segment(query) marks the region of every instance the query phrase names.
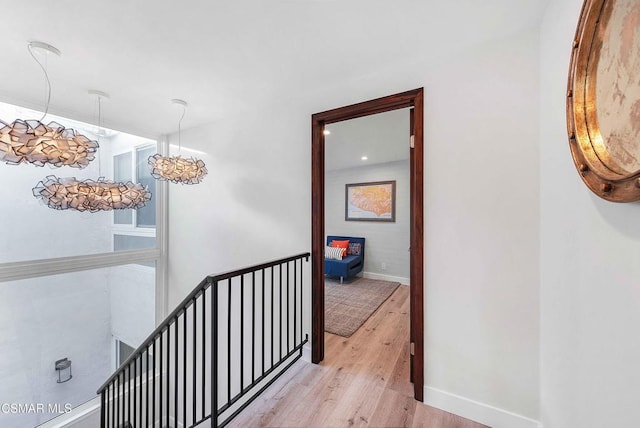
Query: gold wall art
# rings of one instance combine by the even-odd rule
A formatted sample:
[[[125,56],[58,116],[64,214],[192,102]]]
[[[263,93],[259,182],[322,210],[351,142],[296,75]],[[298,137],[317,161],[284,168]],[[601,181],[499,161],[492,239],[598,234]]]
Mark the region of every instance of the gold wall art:
[[[372,221],[395,222],[395,198],[396,182],[395,181],[385,181],[349,184],[345,184],[345,221]]]
[[[640,78],[640,3],[636,0],[585,0],[573,43],[567,91],[567,123],[570,148],[575,165],[583,181],[596,195],[613,202],[632,202],[640,200]]]

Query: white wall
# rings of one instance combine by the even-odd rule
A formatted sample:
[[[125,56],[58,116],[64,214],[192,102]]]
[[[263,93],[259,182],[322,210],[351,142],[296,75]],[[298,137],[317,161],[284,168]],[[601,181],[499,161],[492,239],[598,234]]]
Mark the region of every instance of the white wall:
[[[109,292],[104,270],[93,270],[60,275],[9,282],[0,284],[0,323],[2,330],[0,337],[0,403],[44,404],[46,410],[49,404],[59,404],[62,408],[68,403],[75,407],[94,397],[97,389],[106,379],[110,373],[110,353]],[[0,426],[19,428],[36,425],[57,415],[47,412],[25,413],[5,413],[0,410]],[[56,384],[57,374],[54,368],[55,361],[65,357],[72,361],[73,378],[68,383]]]
[[[276,115],[282,114],[290,120],[277,122],[272,114],[255,114],[236,118],[220,123],[182,132],[182,147],[204,151],[208,154],[194,154],[205,161],[209,174],[200,185],[169,185],[170,230],[169,235],[169,308],[171,309],[208,274],[217,273],[308,251],[310,247],[310,143],[308,139],[309,114],[292,106],[280,107]],[[305,265],[305,274],[309,276],[310,264]],[[193,155],[185,150],[184,156]]]
[[[2,330],[0,337],[0,403],[42,404],[46,407],[50,404],[59,404],[62,408],[68,403],[75,407],[94,397],[97,390],[113,371],[113,335],[136,347],[155,327],[155,270],[146,266],[126,265],[59,275],[0,283],[0,323]],[[0,426],[21,428],[38,424],[54,417],[55,413],[46,412],[26,413],[4,413],[0,407]],[[57,373],[54,369],[54,361],[65,357],[72,360],[73,377],[68,383],[56,384]]]
[[[428,73],[426,89],[425,145],[425,188],[426,244],[425,271],[426,401],[493,426],[533,426],[531,419],[538,419],[538,334],[539,322],[538,289],[539,283],[538,256],[539,210],[537,34],[528,33],[479,48]],[[518,419],[482,406],[467,414],[466,405],[451,394],[523,416]]]
[[[409,273],[409,227],[410,223],[409,186],[409,160],[370,165],[354,168],[326,171],[325,176],[325,235],[336,235],[366,237],[364,272],[401,278],[403,284],[408,284]],[[387,181],[396,180],[396,222],[345,221],[345,184],[374,181]]]
[[[135,348],[140,345],[155,328],[155,268],[134,264],[109,268],[108,284],[110,292],[110,309],[111,333],[116,338]]]
[[[555,0],[550,3],[541,28],[541,133],[540,137],[541,193],[541,417],[545,427],[623,427],[640,426],[640,409],[637,405],[637,386],[640,381],[640,339],[635,329],[640,323],[640,264],[637,260],[640,248],[640,204],[613,204],[596,197],[583,184],[574,168],[568,145],[565,117],[565,94],[572,40],[582,4],[581,0]]]
[[[207,274],[309,250],[311,230],[310,153],[310,117],[313,113],[418,87],[425,86],[425,218],[425,359],[426,401],[495,426],[534,426],[538,417],[539,261],[539,58],[537,30],[460,51],[428,64],[417,45],[415,55],[353,80],[336,80],[334,86],[316,88],[309,82],[312,93],[293,90],[272,104],[182,134],[183,145],[208,152],[203,157],[211,174],[198,186],[170,186],[169,286],[172,307]],[[304,275],[309,288],[309,268]]]

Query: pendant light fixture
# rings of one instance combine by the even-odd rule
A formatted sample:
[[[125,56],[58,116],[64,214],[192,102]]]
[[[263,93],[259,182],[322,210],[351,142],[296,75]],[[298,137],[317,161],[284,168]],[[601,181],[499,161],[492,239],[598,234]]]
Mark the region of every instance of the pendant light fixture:
[[[47,89],[44,114],[40,120],[26,120],[18,119],[10,124],[0,121],[0,159],[10,165],[17,165],[21,163],[30,163],[40,166],[49,165],[53,167],[69,166],[81,169],[85,167],[94,159],[94,155],[98,148],[98,143],[72,129],[68,129],[54,121],[47,124],[42,122],[47,115],[51,96],[51,85],[46,69],[36,57],[34,51],[53,54],[60,56],[61,52],[51,45],[36,41],[30,41],[27,46],[30,54],[40,67],[44,73]]]
[[[152,196],[147,187],[131,181],[125,182],[116,182],[108,180],[101,176],[101,170],[100,159],[98,158],[99,179],[95,180],[89,179],[79,180],[74,177],[68,178],[59,178],[52,175],[39,182],[33,189],[33,195],[50,208],[58,210],[65,210],[69,209],[84,212],[110,211],[117,209],[135,209],[143,207]],[[88,94],[97,96],[98,110],[98,133],[102,130],[101,121],[101,102],[103,98],[109,98],[108,94],[95,90],[90,90]]]
[[[179,99],[174,99],[170,101],[174,104],[182,106],[183,110],[182,115],[178,123],[178,142],[179,150],[177,156],[163,156],[157,153],[148,158],[148,163],[151,171],[151,175],[156,179],[169,181],[174,183],[187,184],[199,184],[207,173],[206,165],[202,160],[193,158],[184,158],[180,156],[181,148],[181,124],[186,112],[187,103]]]
[[[110,211],[117,209],[136,209],[145,206],[146,202],[151,199],[151,194],[145,186],[131,182],[116,182],[102,178],[95,180],[88,179],[84,180],[78,180],[74,177],[68,178],[59,178],[55,176],[47,176],[45,180],[39,182],[33,190],[34,197],[42,200],[50,209],[65,210],[69,209],[84,212]]]

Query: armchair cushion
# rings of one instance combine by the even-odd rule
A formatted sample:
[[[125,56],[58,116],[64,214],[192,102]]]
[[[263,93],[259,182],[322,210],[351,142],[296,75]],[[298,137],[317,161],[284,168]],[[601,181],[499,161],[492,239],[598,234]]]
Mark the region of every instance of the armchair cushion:
[[[350,242],[347,249],[347,254],[350,255],[359,255],[361,254],[362,244],[358,242]]]
[[[334,240],[330,242],[331,247],[337,247],[347,249],[349,244],[349,240]]]
[[[325,246],[325,257],[328,261],[330,259],[337,260],[342,260],[344,252],[345,252],[343,248],[327,246],[326,248]]]

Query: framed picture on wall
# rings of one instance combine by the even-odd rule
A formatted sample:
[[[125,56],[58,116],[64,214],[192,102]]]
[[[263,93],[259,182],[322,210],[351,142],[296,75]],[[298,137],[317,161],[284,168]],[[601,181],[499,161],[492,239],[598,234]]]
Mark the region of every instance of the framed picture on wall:
[[[368,221],[395,222],[395,200],[396,180],[392,181],[386,181],[346,184],[345,187],[345,221]]]

